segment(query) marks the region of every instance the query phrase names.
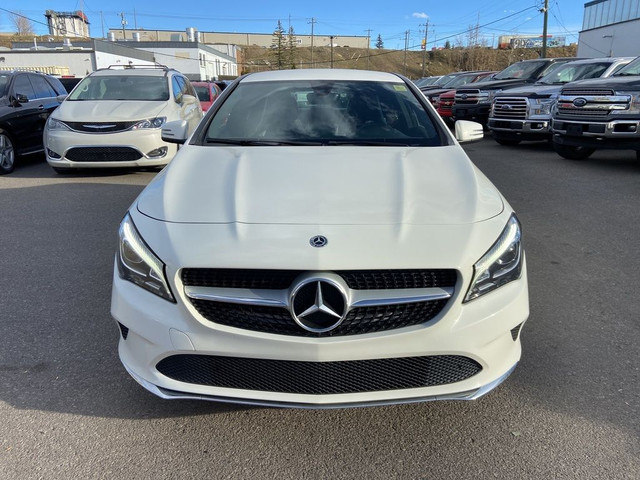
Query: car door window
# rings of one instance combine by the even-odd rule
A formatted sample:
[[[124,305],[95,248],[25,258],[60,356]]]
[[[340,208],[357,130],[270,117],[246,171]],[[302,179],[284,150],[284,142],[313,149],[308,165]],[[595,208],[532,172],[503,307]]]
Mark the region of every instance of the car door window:
[[[13,93],[16,97],[18,94],[25,95],[30,101],[36,98],[34,90],[26,74],[17,76],[14,82]]]
[[[55,91],[50,84],[46,81],[44,77],[36,75],[29,75],[29,78],[34,89],[36,99],[37,98],[49,98],[57,96]]]
[[[184,80],[180,77],[176,75],[172,78],[173,92],[175,102],[181,104],[183,95],[185,90],[185,85]]]

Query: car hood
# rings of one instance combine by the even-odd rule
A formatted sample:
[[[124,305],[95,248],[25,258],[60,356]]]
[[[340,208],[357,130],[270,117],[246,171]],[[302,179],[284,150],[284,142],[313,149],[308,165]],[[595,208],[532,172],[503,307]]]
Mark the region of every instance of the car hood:
[[[514,95],[527,97],[532,96],[548,96],[558,94],[566,84],[549,85],[545,84],[534,84],[511,89],[504,92],[498,93],[495,97],[514,96]]]
[[[459,91],[470,90],[468,89],[477,90],[484,90],[486,91],[504,89],[509,89],[532,83],[536,80],[534,79],[519,78],[517,79],[493,80],[479,83],[475,84],[468,84],[457,89]]]
[[[459,145],[437,147],[350,147],[342,146],[308,147],[208,147],[188,145],[182,148],[170,164],[150,183],[137,200],[137,209],[145,215],[166,222],[201,223],[290,224],[311,225],[467,224],[484,220],[500,214],[505,206],[499,192],[470,161]]]
[[[54,118],[62,120],[82,122],[125,121],[134,121],[149,118],[153,118],[159,115],[167,104],[167,101],[120,101],[112,100],[90,101],[73,101],[65,100],[54,114]]]
[[[633,89],[640,89],[640,76],[614,76],[606,78],[580,80],[566,85],[565,88],[586,88],[590,87],[595,88],[607,88],[616,90]]]

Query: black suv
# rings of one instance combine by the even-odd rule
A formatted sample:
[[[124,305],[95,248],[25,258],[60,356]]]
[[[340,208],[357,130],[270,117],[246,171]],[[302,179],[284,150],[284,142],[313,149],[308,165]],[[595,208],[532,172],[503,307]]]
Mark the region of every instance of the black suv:
[[[9,173],[14,169],[15,160],[18,155],[35,153],[43,150],[43,130],[48,117],[60,104],[67,92],[59,80],[54,77],[39,73],[19,71],[0,72],[0,175]]]

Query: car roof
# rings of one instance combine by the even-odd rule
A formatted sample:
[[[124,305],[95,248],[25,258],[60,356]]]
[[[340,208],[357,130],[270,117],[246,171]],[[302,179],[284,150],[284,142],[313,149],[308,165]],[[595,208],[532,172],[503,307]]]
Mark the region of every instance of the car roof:
[[[253,73],[249,74],[241,79],[241,83],[275,81],[302,80],[335,80],[358,81],[374,81],[400,83],[405,83],[398,75],[384,72],[360,70],[336,69],[301,69],[299,70],[281,70]]]
[[[618,61],[631,61],[637,57],[602,57],[600,58],[592,58],[575,60],[567,63],[574,64],[583,64],[600,63],[604,62],[605,63],[614,63]]]
[[[159,76],[159,77],[167,75],[171,73],[177,73],[177,70],[162,68],[155,68],[152,66],[148,68],[143,68],[139,67],[135,68],[106,68],[97,70],[89,75],[94,76],[119,76],[123,75],[132,76]]]

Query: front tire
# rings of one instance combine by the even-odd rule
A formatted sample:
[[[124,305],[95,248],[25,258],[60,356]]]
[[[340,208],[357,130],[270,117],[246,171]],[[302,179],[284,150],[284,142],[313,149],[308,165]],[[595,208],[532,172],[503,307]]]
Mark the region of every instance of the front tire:
[[[586,159],[595,152],[595,149],[581,146],[576,146],[562,145],[554,142],[553,147],[556,152],[557,153],[564,158],[572,160],[584,160]]]
[[[16,153],[15,155],[14,143],[9,133],[4,130],[0,129],[0,175],[9,174],[14,170]]]

